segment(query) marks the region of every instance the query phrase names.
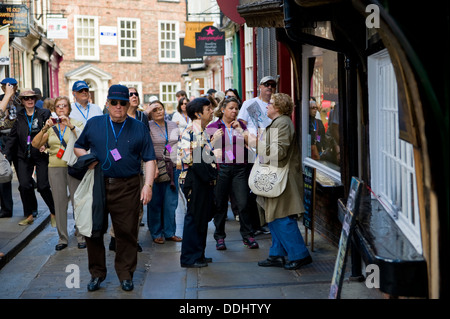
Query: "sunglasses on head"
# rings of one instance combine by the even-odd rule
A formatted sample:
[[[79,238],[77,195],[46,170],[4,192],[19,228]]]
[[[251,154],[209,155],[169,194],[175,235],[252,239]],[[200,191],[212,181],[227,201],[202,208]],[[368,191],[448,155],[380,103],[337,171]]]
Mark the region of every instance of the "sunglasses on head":
[[[277,84],[275,83],[271,83],[267,82],[263,84],[266,88],[267,87],[276,88]]]
[[[139,97],[139,96],[138,92],[130,92],[129,95],[129,97],[135,96]]]
[[[113,106],[115,106],[119,104],[120,102],[120,106],[124,106],[123,107],[127,105],[128,102],[127,101],[119,100],[121,101],[115,100],[111,100],[110,103]]]

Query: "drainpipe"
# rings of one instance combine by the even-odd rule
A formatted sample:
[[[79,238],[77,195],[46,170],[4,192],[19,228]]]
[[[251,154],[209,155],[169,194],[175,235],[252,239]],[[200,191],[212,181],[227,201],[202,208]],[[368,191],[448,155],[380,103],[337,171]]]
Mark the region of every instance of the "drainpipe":
[[[35,81],[34,66],[34,62],[36,59],[37,54],[37,50],[42,43],[42,36],[40,36],[38,42],[38,43],[33,49],[33,58],[31,61],[31,76],[32,88],[36,87],[35,86]]]

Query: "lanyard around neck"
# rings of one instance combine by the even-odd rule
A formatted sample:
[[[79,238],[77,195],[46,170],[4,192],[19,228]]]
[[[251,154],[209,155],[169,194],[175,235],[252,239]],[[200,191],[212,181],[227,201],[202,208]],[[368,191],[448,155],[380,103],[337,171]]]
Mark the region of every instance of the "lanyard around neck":
[[[62,134],[61,135],[61,130],[60,125],[58,122],[58,124],[59,132],[58,130],[60,142],[61,146],[63,143],[63,138],[65,134],[66,128],[67,130],[67,125],[66,125]]]
[[[90,103],[87,104],[87,113],[85,117],[83,110],[82,112],[83,106],[82,108],[81,103],[80,105],[82,109],[81,110],[79,106],[78,105],[79,103],[75,102],[75,105],[83,117],[87,122],[89,115],[90,107]]]
[[[31,117],[31,121],[28,120],[28,116],[25,109],[24,110],[26,116],[27,124],[28,122],[29,131],[29,135],[31,135],[31,129],[35,113],[35,108],[33,108],[33,113]]]
[[[109,118],[113,134],[114,135],[116,144],[117,144],[118,140],[119,137],[121,133],[128,118],[128,116],[123,123],[119,132],[116,136],[116,134],[113,123],[110,117]]]
[[[222,119],[221,121],[225,128],[228,136],[229,137],[230,145],[234,144],[233,143],[233,135],[232,133],[233,129],[232,127],[228,129],[228,128]]]

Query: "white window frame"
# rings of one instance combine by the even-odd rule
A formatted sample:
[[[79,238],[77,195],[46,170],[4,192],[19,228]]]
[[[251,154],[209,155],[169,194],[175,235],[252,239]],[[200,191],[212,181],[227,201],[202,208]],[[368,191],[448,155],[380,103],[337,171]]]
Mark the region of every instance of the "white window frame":
[[[244,25],[244,39],[245,61],[245,99],[249,99],[253,98],[258,94],[254,90],[253,83],[254,85],[253,76],[253,28],[247,27],[247,25]]]
[[[225,41],[226,49],[226,54],[224,57],[224,78],[225,90],[227,90],[230,88],[234,88],[233,83],[233,39],[231,36],[230,38],[226,38],[226,43]]]
[[[118,40],[118,56],[119,61],[128,62],[140,62],[141,60],[141,34],[140,19],[138,18],[118,18],[117,20]],[[121,43],[122,38],[121,35],[121,23],[122,21],[126,22],[127,21],[136,22],[136,39],[135,37],[136,45],[136,57],[130,57],[122,56],[121,53],[122,48]]]
[[[370,150],[371,188],[379,198],[382,205],[394,220],[402,231],[419,253],[422,253],[419,211],[413,145],[399,138],[398,115],[398,97],[396,77],[388,51],[385,49],[368,57],[369,116],[371,120],[370,131]]]
[[[175,104],[175,110],[176,108],[177,101],[176,96],[176,92],[180,90],[181,88],[181,83],[179,82],[160,82],[160,91],[159,98],[160,96],[160,101],[164,103],[164,105],[169,104]],[[168,87],[166,86],[172,86],[174,87],[173,92],[174,93],[170,95],[174,98],[169,100],[163,96],[166,94],[164,88],[164,87]]]
[[[75,15],[74,18],[74,37],[75,59],[77,60],[81,60],[98,61],[99,59],[99,34],[98,16],[82,15]],[[93,56],[89,56],[79,55],[78,52],[78,46],[77,41],[78,43],[78,19],[81,19],[93,19],[94,21],[94,54]]]
[[[179,22],[174,20],[158,20],[158,54],[159,62],[170,63],[180,63],[180,58],[179,37]],[[162,40],[162,34],[161,25],[163,24],[167,24],[167,23],[176,25],[175,26],[175,38],[172,40],[175,45],[175,48],[173,49],[175,53],[175,57],[171,58],[164,57],[161,57],[162,43],[167,41],[166,39]]]
[[[145,103],[144,102],[142,84],[142,82],[136,82],[120,81],[119,84],[123,85],[129,88],[132,87],[136,88],[137,91],[139,95],[141,104]]]

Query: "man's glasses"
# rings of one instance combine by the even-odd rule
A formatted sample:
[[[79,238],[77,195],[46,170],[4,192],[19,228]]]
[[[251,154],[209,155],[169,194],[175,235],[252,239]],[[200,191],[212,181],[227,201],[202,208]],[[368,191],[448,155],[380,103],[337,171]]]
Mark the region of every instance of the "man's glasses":
[[[26,101],[30,100],[34,100],[36,98],[33,96],[24,96],[22,99]]]
[[[266,88],[267,87],[276,88],[277,84],[275,83],[269,83],[267,82],[263,84]]]
[[[129,97],[135,96],[139,97],[139,96],[138,92],[130,92],[129,95]]]
[[[318,110],[318,107],[316,106],[310,106],[310,109],[314,110]]]
[[[123,107],[127,105],[128,102],[126,101],[120,100],[122,101],[115,100],[111,100],[110,103],[113,106],[117,106],[120,102],[120,106],[124,106]]]
[[[82,89],[76,92],[80,93],[89,92],[89,89],[88,88],[84,88]]]

